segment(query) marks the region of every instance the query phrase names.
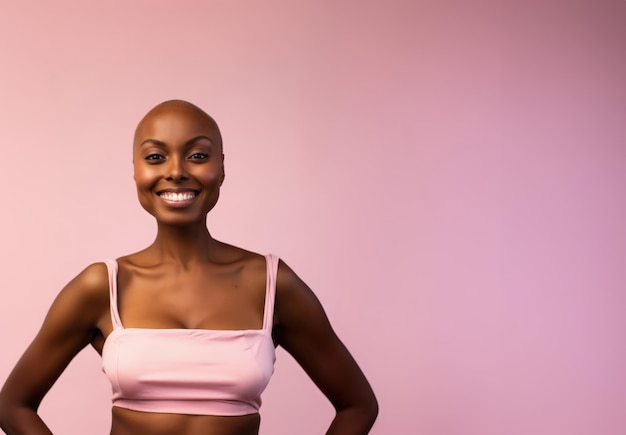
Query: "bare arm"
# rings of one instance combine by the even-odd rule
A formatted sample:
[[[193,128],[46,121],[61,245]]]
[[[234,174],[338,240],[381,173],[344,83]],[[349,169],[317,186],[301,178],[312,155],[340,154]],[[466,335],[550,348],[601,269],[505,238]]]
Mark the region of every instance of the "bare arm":
[[[275,335],[279,343],[291,354],[330,401],[336,410],[336,415],[328,430],[326,435],[359,435],[368,434],[378,414],[378,404],[369,383],[353,358],[334,332],[320,303],[308,286],[285,264],[281,261],[277,281],[276,318]]]
[[[30,435],[51,434],[49,429],[36,413],[43,398],[76,354],[90,342],[98,331],[97,324],[108,307],[108,282],[105,264],[95,264],[88,267],[69,283],[59,294],[53,303],[37,335],[17,363],[0,392],[0,427],[9,435],[26,434]]]

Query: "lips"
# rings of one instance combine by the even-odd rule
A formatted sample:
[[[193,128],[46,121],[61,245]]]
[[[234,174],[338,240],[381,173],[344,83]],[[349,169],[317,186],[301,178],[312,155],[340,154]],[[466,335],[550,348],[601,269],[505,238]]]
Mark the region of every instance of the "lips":
[[[174,208],[184,208],[194,203],[199,193],[199,191],[188,189],[169,189],[157,192],[157,194],[166,206]]]
[[[177,202],[187,201],[192,199],[196,196],[196,192],[190,191],[178,192],[174,192],[167,191],[163,192],[160,192],[158,195],[162,198],[168,201],[172,201]]]

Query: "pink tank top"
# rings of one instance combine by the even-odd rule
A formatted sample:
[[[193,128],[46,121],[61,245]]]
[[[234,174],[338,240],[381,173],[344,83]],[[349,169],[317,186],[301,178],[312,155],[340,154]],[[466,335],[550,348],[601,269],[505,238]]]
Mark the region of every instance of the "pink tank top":
[[[114,406],[145,412],[204,415],[236,416],[257,413],[261,405],[261,394],[267,385],[274,370],[275,350],[272,338],[272,326],[278,258],[267,254],[267,275],[263,327],[257,330],[158,329],[140,328],[124,328],[119,317],[117,298],[117,263],[113,260],[105,260],[108,269],[111,313],[113,330],[106,339],[102,352],[102,368],[112,385]]]

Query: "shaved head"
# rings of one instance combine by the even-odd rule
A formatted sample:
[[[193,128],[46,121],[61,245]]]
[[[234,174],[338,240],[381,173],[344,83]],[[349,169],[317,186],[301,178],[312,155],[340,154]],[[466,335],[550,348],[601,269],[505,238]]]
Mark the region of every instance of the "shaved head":
[[[150,110],[140,121],[135,131],[134,140],[134,145],[137,146],[142,140],[146,132],[157,119],[164,116],[175,114],[192,118],[200,125],[213,132],[216,140],[217,140],[221,149],[222,145],[222,139],[220,130],[215,120],[204,111],[192,103],[182,100],[169,100],[161,103]]]

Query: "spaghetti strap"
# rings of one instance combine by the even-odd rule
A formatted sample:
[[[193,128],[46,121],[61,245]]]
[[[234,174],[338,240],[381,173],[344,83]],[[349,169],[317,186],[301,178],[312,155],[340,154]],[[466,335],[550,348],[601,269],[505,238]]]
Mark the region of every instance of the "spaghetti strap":
[[[268,254],[265,256],[266,260],[266,292],[264,310],[263,330],[271,332],[273,322],[276,286],[277,273],[279,261],[278,257],[272,254]]]
[[[110,308],[110,312],[112,324],[114,330],[119,329],[123,329],[123,325],[122,325],[118,310],[117,291],[117,276],[118,266],[116,260],[106,259],[103,262],[107,265],[109,284]]]

